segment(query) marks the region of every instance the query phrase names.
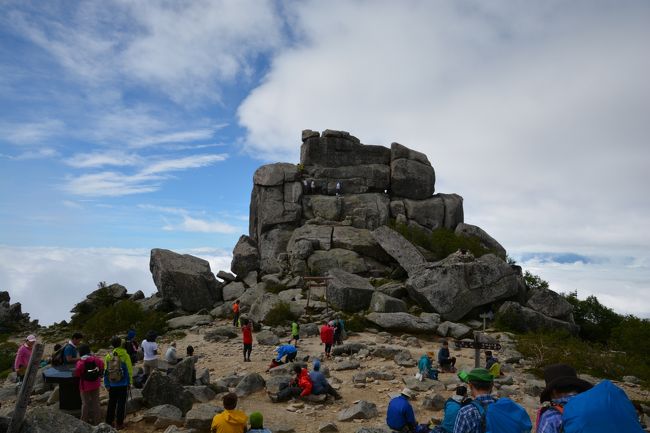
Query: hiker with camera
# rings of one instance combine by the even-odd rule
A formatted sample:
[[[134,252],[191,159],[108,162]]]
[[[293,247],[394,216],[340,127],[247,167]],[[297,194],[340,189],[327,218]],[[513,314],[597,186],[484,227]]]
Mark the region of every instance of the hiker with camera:
[[[78,350],[80,358],[76,364],[74,375],[79,378],[79,387],[82,404],[81,411],[81,420],[93,425],[98,425],[101,421],[100,394],[101,381],[104,371],[104,363],[102,359],[91,354],[90,347],[86,344],[78,346]]]

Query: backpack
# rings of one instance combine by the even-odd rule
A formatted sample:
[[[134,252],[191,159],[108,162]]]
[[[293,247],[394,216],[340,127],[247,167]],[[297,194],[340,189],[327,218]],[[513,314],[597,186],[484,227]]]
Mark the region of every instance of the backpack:
[[[108,366],[108,374],[109,382],[113,383],[117,383],[123,381],[124,375],[122,368],[122,362],[118,354],[114,350],[113,355],[109,361]]]
[[[93,382],[97,380],[101,375],[101,373],[96,363],[93,359],[86,359],[83,364],[84,369],[82,373],[82,379],[85,381]]]
[[[644,433],[638,420],[635,408],[623,390],[608,380],[605,380],[592,388],[571,398],[565,405],[562,417],[564,433],[580,433],[584,432],[595,433],[623,432],[628,433]]]
[[[500,398],[493,403],[485,405],[474,399],[471,404],[475,406],[481,415],[481,432],[486,433],[531,433],[532,425],[530,418],[524,408],[508,398]]]
[[[53,353],[51,360],[51,364],[54,366],[60,366],[65,364],[66,362],[64,353],[66,348],[68,347],[69,343],[64,344],[60,349]]]

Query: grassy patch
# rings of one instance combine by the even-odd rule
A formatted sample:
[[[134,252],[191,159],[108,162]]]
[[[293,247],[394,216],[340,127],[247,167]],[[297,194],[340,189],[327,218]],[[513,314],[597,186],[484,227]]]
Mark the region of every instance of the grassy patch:
[[[0,336],[0,378],[6,378],[8,374],[12,371],[12,368],[19,345],[13,342],[7,341],[8,335],[4,334]]]
[[[292,312],[288,303],[284,302],[279,302],[270,310],[265,319],[264,322],[265,325],[274,326],[278,326],[284,324],[297,318]]]

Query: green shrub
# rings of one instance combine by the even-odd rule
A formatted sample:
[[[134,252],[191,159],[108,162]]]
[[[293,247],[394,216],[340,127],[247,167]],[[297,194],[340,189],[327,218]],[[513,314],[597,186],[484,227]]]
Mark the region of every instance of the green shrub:
[[[278,326],[283,324],[289,321],[296,319],[296,316],[292,312],[288,303],[284,302],[278,302],[269,312],[264,320],[264,324],[271,326]]]
[[[440,260],[461,249],[467,250],[472,253],[475,257],[479,257],[492,251],[481,246],[479,239],[475,238],[456,235],[454,231],[446,228],[439,228],[432,231],[430,233],[426,230],[400,223],[391,220],[389,225],[412,243],[432,252],[434,260]]]
[[[519,335],[517,339],[517,349],[527,358],[533,362],[533,372],[540,376],[546,366],[557,363],[565,363],[573,366],[577,371],[599,377],[617,380],[621,380],[624,375],[632,375],[638,377],[646,385],[650,383],[650,366],[646,357],[640,354],[631,352],[611,351],[606,346],[593,342],[585,341],[564,332],[539,332]]]
[[[5,379],[10,372],[11,372],[19,345],[13,342],[7,341],[7,335],[0,335],[0,377]]]
[[[580,336],[587,340],[605,344],[609,341],[613,331],[616,328],[623,322],[624,317],[616,313],[611,309],[601,304],[595,296],[590,296],[583,300],[578,299],[576,291],[567,294],[563,294],[564,298],[574,306],[573,314],[575,323],[580,326]]]
[[[86,341],[95,348],[100,347],[107,347],[110,343],[110,339],[115,335],[124,335],[130,328],[134,328],[138,336],[143,337],[149,330],[153,330],[162,335],[167,329],[165,315],[159,312],[151,311],[145,312],[138,303],[128,300],[123,300],[113,305],[100,309],[79,328],[84,335]]]
[[[345,321],[345,329],[351,331],[356,332],[360,332],[364,331],[370,325],[368,321],[362,316],[358,315],[353,315],[348,317]]]

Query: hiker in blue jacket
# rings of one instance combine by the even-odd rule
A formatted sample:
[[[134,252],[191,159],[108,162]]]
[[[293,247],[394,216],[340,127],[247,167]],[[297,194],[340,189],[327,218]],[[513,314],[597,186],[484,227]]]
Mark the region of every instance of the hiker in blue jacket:
[[[402,433],[411,433],[416,431],[417,423],[413,409],[413,408],[409,400],[413,399],[415,396],[415,392],[408,388],[404,388],[399,395],[393,398],[389,403],[387,410],[386,422],[389,428],[390,428],[394,431]]]
[[[468,399],[467,394],[467,388],[464,386],[458,386],[454,395],[447,400],[444,407],[444,417],[441,424],[435,427],[431,430],[431,433],[453,433],[455,423],[458,413],[462,407],[471,402],[471,399]]]
[[[487,369],[477,368],[470,371],[467,378],[475,403],[464,406],[458,412],[452,433],[481,433],[481,425],[482,415],[477,406],[479,404],[485,407],[495,403],[495,401],[491,394],[493,387],[493,377]]]
[[[577,377],[577,371],[572,367],[565,364],[555,364],[547,367],[544,371],[544,376],[546,387],[542,392],[540,396],[540,402],[543,404],[538,413],[536,433],[558,433],[562,431],[562,414],[564,406],[570,399],[583,392],[593,387],[590,383]]]
[[[276,347],[275,351],[277,354],[276,360],[278,363],[282,363],[282,357],[286,357],[284,362],[293,362],[297,355],[297,348],[292,345],[288,344],[286,345],[281,345]]]

